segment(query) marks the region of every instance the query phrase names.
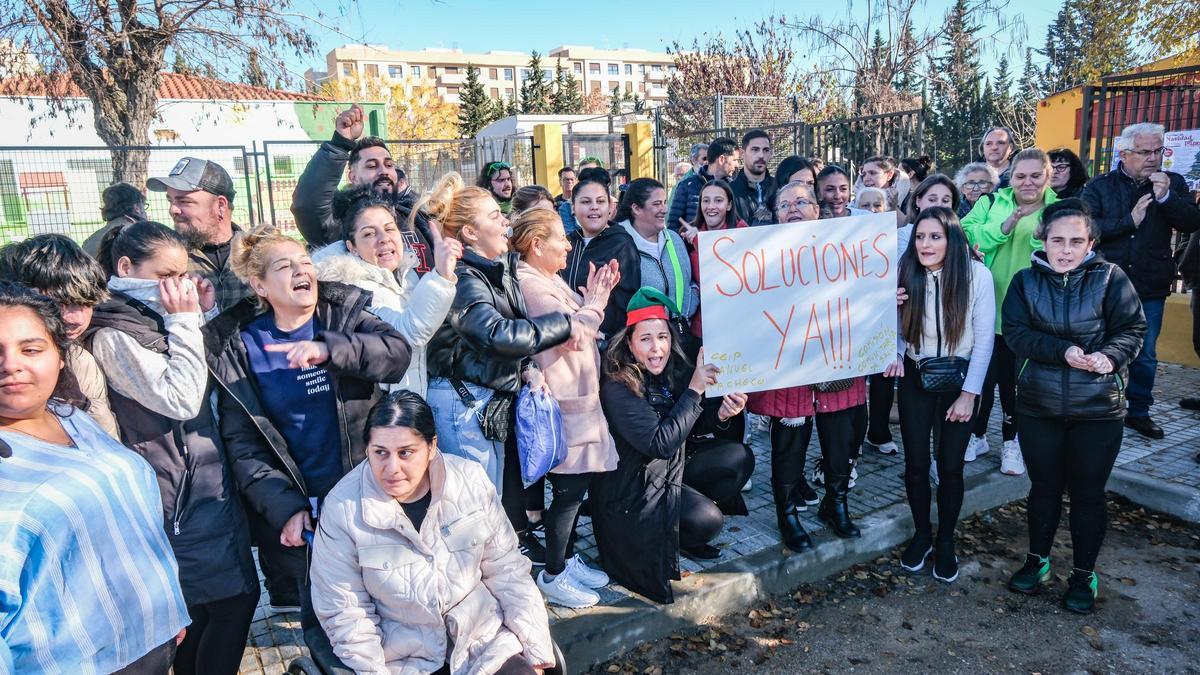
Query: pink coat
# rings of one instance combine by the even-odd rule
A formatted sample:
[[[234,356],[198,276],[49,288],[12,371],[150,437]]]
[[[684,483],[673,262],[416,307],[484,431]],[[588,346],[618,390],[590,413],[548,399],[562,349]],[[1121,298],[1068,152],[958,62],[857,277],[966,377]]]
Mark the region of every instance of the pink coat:
[[[616,447],[600,404],[599,393],[600,355],[595,336],[603,316],[599,311],[581,309],[582,298],[558,276],[549,277],[522,261],[517,267],[517,277],[529,316],[534,318],[554,312],[564,312],[571,316],[573,323],[583,326],[585,335],[534,355],[533,359],[544,375],[550,390],[561,410],[568,451],[567,459],[552,470],[553,473],[574,474],[615,470],[618,462]]]
[[[856,377],[850,389],[834,392],[820,392],[809,386],[800,386],[752,393],[748,395],[747,408],[751,413],[779,418],[809,417],[815,414],[841,411],[866,403],[866,382],[864,377]]]

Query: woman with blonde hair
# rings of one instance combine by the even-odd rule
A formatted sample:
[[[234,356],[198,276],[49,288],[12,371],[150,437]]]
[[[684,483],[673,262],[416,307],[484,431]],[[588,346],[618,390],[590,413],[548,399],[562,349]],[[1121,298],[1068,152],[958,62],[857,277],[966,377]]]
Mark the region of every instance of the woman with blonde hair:
[[[327,492],[367,454],[361,431],[368,412],[382,394],[377,383],[399,383],[411,363],[411,347],[401,334],[369,311],[370,293],[338,282],[320,282],[304,245],[268,226],[236,234],[231,246],[231,269],[256,293],[231,308],[203,327],[208,364],[218,383],[219,428],[235,480],[246,501],[279,533],[278,545],[266,540],[261,545],[279,548],[271,553],[297,579],[307,579],[307,557],[302,548]],[[300,589],[301,619],[309,649],[327,653],[329,644],[319,629],[307,589]]]
[[[583,329],[563,311],[535,317],[528,311],[516,277],[517,255],[509,250],[510,225],[492,194],[480,187],[464,185],[457,173],[446,176],[417,204],[439,222],[445,237],[458,239],[464,246],[463,256],[456,266],[457,292],[448,317],[429,345],[430,380],[427,399],[436,417],[442,451],[479,462],[500,494],[506,511],[518,534],[522,550],[536,564],[544,564],[544,549],[531,530],[525,508],[514,429],[513,411],[516,395],[524,383],[535,389],[545,388],[545,380],[532,355],[559,346]]]
[[[516,274],[530,314],[540,316],[558,312],[571,316],[575,338],[532,356],[544,376],[551,395],[560,404],[568,458],[549,472],[554,498],[545,515],[546,566],[536,581],[551,603],[572,607],[594,606],[600,600],[592,589],[608,584],[607,574],[587,567],[578,555],[568,556],[576,516],[593,475],[617,468],[617,454],[599,400],[600,353],[596,340],[611,290],[621,278],[616,260],[599,268],[589,264],[589,287],[582,296],[570,288],[557,273],[566,267],[570,245],[559,216],[553,211],[535,208],[521,213],[513,223],[512,247],[521,255]]]

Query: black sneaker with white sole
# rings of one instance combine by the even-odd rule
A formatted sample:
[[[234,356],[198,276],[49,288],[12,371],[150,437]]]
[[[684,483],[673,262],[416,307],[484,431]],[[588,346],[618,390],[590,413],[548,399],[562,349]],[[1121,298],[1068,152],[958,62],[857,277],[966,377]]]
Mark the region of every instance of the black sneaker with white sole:
[[[518,533],[518,548],[522,555],[528,558],[534,566],[544,566],[546,559],[546,553],[544,545],[541,542],[531,531],[528,530]]]
[[[952,540],[948,542],[940,542],[936,545],[936,549],[932,576],[937,580],[946,583],[951,583],[956,580],[959,574],[958,560]]]
[[[933,549],[931,537],[927,535],[914,535],[904,550],[901,554],[900,563],[902,568],[910,572],[919,572],[924,568],[925,562],[929,555],[933,553]]]

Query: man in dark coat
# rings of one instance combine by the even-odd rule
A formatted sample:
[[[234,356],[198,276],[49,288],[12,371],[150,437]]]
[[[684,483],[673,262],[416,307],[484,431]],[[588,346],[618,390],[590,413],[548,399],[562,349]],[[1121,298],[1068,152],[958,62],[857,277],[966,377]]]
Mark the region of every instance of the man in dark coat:
[[[744,166],[731,183],[737,214],[743,221],[753,226],[773,223],[775,219],[769,204],[776,188],[775,181],[767,168],[771,157],[771,140],[768,134],[759,128],[748,132],[743,136],[741,148]]]
[[[1156,368],[1156,342],[1161,329],[1166,297],[1170,294],[1176,270],[1172,254],[1172,230],[1189,233],[1200,227],[1200,213],[1182,176],[1161,170],[1164,148],[1164,129],[1162,125],[1143,123],[1126,127],[1116,142],[1120,159],[1115,169],[1090,181],[1083,190],[1082,199],[1101,230],[1099,250],[1107,260],[1120,266],[1131,279],[1142,303],[1148,327],[1141,352],[1131,365],[1127,394],[1129,405],[1125,425],[1154,440],[1163,438],[1164,432],[1150,417]]]
[[[392,196],[398,214],[406,247],[414,252],[418,258],[417,272],[422,275],[432,267],[433,259],[432,239],[427,218],[418,213],[411,231],[405,225],[415,204],[415,198],[402,171],[398,171],[384,141],[374,136],[362,137],[366,113],[356,104],[338,116],[335,122],[335,132],[331,140],[323,143],[308,163],[295,188],[291,209],[298,229],[312,248],[321,247],[341,238],[340,226],[333,214],[333,200],[344,170],[352,187],[369,185],[379,192]]]

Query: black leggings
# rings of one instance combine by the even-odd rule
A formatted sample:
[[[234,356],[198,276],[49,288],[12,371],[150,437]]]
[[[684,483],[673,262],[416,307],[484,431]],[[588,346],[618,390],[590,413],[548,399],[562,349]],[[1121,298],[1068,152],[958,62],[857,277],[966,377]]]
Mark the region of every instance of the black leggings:
[[[832,412],[820,412],[815,415],[815,425],[822,454],[822,466],[826,476],[825,487],[827,493],[835,479],[848,479],[850,470],[850,460],[859,456],[867,424],[867,405],[859,405],[848,409]]]
[[[527,530],[530,525],[526,511],[527,496],[521,475],[519,454],[517,449],[515,428],[510,430],[504,446],[504,463],[502,475],[502,488],[501,502],[504,510],[515,531],[519,534]]]
[[[1017,428],[1014,422],[1016,403],[1016,377],[1017,373],[1016,358],[1002,336],[996,335],[991,359],[987,372],[978,410],[975,418],[973,434],[980,437],[986,435],[990,416],[995,400],[994,389],[998,384],[1000,391],[1000,398],[1003,415],[1002,430],[1002,437],[1004,441],[1014,440],[1017,435]]]
[[[683,476],[679,533],[681,548],[695,548],[709,542],[719,534],[724,525],[724,515],[718,504],[733,500],[753,471],[755,457],[743,443],[721,439],[690,440]]]
[[[895,398],[895,390],[896,378],[885,377],[881,374],[875,374],[868,377],[868,407],[869,411],[867,437],[867,441],[875,445],[879,445],[893,441],[889,424],[890,420],[890,414]]]
[[[959,396],[959,392],[943,394],[931,394],[922,389],[915,362],[905,358],[905,377],[901,378],[899,405],[901,435],[904,446],[905,470],[904,474],[907,498],[914,521],[917,536],[930,537],[932,533],[930,510],[932,496],[929,478],[931,451],[931,435],[936,427],[939,431],[939,439],[936,447],[938,480],[937,497],[939,523],[937,535],[939,541],[951,541],[960,512],[964,493],[963,471],[965,451],[971,435],[972,422],[950,422],[946,420],[946,412]]]
[[[1123,422],[1119,419],[1085,420],[1066,420],[1059,418],[1031,418],[1023,416],[1017,419],[1022,441],[1022,451],[1031,483],[1028,501],[1028,519],[1030,552],[1042,556],[1049,556],[1060,518],[1064,490],[1070,494],[1070,528],[1075,568],[1093,571],[1107,525],[1105,487],[1123,440]]]
[[[167,675],[170,671],[174,654],[176,650],[175,638],[173,635],[169,640],[118,671],[114,671],[111,675]]]
[[[188,626],[185,638],[178,646],[174,660],[175,675],[210,674],[220,675],[225,674],[234,675],[238,672],[254,612],[259,598],[259,591],[256,589],[250,593],[187,607],[192,623]]]
[[[593,475],[589,473],[577,474],[558,474],[552,473],[547,475],[552,487],[552,500],[549,507],[544,513],[546,553],[546,574],[556,575],[562,572],[565,566],[565,561],[571,554],[571,541],[578,512]]]

